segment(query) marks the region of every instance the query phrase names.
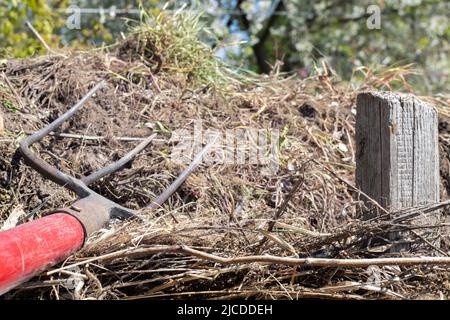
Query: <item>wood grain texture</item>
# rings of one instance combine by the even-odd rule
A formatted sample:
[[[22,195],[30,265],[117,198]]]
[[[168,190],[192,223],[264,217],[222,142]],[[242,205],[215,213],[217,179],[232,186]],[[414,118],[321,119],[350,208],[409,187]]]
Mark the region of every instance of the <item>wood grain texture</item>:
[[[412,95],[386,92],[365,92],[359,94],[357,98],[356,141],[356,184],[365,193],[389,210],[394,210],[439,202],[439,175],[438,128],[437,111],[431,106]],[[440,220],[440,212],[435,212],[429,216],[417,218],[418,223],[435,224]]]
[[[0,136],[3,136],[4,134],[4,119],[2,114],[0,111]]]

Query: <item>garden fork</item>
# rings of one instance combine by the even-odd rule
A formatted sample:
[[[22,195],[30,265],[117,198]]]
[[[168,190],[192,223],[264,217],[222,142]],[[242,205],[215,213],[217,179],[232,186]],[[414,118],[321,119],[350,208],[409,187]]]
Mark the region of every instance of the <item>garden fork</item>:
[[[131,160],[151,142],[155,135],[148,137],[121,159],[81,179],[78,179],[60,171],[35,155],[30,148],[32,144],[41,140],[73,115],[104,84],[103,80],[95,86],[76,104],[66,112],[46,127],[22,140],[20,144],[20,151],[26,163],[46,178],[76,193],[79,199],[69,207],[53,210],[44,217],[21,225],[6,231],[0,232],[0,295],[1,295],[32,277],[50,266],[62,261],[82,247],[89,236],[108,225],[111,218],[125,219],[136,216],[136,212],[127,208],[123,207],[93,191],[88,186],[101,178],[118,170]]]

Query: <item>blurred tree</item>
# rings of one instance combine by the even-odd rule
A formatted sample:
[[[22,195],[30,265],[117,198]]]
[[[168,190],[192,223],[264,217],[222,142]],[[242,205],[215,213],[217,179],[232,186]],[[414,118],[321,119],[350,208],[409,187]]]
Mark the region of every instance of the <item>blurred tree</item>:
[[[28,33],[30,31],[24,23],[28,20],[50,46],[59,43],[60,37],[55,34],[55,30],[63,24],[63,19],[58,18],[54,13],[50,4],[44,0],[28,0],[24,1],[10,0],[0,0],[0,56],[12,56],[23,57],[34,54],[36,52],[44,50],[43,46],[36,37],[30,37]],[[68,1],[62,0],[60,1],[54,1],[53,5],[62,6]]]
[[[449,22],[450,2],[435,0],[407,0],[397,1],[381,0],[377,1],[333,0],[314,1],[310,0],[242,0],[226,1],[220,2],[235,3],[234,10],[227,25],[238,22],[240,28],[249,34],[252,53],[249,59],[253,59],[255,70],[267,73],[276,60],[283,61],[283,70],[303,72],[317,64],[318,60],[324,59],[343,77],[349,79],[354,69],[363,65],[374,67],[404,64],[414,62],[419,66],[424,76],[413,79],[425,91],[430,91],[433,86],[434,91],[446,90],[450,87],[449,76],[450,71],[449,52],[450,27]],[[381,29],[371,29],[366,25],[370,15],[366,9],[373,4],[377,4],[381,12]],[[261,12],[264,2],[267,9]]]

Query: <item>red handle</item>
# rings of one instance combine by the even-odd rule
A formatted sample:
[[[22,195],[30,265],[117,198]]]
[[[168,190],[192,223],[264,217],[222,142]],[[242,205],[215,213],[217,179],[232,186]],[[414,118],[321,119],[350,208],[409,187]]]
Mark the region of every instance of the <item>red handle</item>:
[[[84,231],[80,222],[72,216],[67,214],[53,214],[43,218],[27,223],[6,231],[0,232],[0,296],[4,293],[35,275],[46,268],[61,261],[82,247],[84,240]]]

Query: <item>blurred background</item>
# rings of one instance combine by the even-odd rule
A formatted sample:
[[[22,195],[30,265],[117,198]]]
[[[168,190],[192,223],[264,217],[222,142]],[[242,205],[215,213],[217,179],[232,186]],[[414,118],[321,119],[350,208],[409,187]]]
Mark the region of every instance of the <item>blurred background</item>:
[[[162,10],[175,11],[181,8],[201,16],[206,28],[202,39],[215,49],[215,53],[230,64],[246,68],[259,73],[282,72],[292,73],[302,78],[308,77],[321,68],[321,72],[333,73],[339,80],[351,82],[372,73],[389,77],[387,70],[398,69],[407,77],[412,89],[422,94],[448,93],[450,86],[449,76],[450,70],[449,51],[450,27],[449,23],[450,1],[428,0],[378,0],[364,1],[322,0],[237,0],[159,1],[155,0],[129,1],[118,0],[110,1],[83,0],[75,1],[63,0],[55,1],[33,0],[22,1],[12,0],[0,0],[0,58],[25,57],[46,52],[42,45],[24,24],[28,20],[52,48],[71,47],[81,49],[96,47],[105,49],[125,36],[130,25],[141,20],[142,9],[154,13]],[[377,7],[380,13],[378,27],[374,21]],[[76,21],[77,13],[80,19]]]

